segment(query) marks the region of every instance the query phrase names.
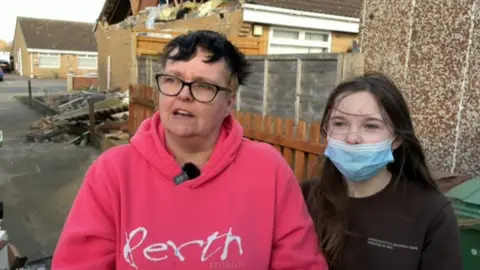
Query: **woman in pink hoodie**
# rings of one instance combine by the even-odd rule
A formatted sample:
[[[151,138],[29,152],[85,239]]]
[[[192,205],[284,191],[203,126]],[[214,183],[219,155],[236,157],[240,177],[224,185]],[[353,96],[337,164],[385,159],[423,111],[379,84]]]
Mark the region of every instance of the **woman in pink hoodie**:
[[[299,186],[290,168],[279,153],[270,145],[244,139],[241,126],[230,115],[239,85],[244,84],[248,74],[248,63],[243,55],[224,37],[212,31],[197,31],[174,39],[165,47],[164,72],[155,76],[160,91],[159,112],[143,122],[130,144],[110,149],[99,157],[89,169],[66,222],[54,255],[53,269],[84,270],[118,269],[173,269],[183,270],[230,269],[263,270],[272,269],[327,270],[324,258],[317,250],[316,235]]]

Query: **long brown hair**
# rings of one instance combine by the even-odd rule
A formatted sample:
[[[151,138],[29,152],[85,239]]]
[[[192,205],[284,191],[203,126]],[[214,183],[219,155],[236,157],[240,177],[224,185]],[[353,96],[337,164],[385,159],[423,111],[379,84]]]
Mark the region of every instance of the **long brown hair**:
[[[402,140],[401,145],[393,152],[394,162],[387,166],[388,170],[399,179],[406,179],[410,181],[416,181],[432,188],[437,188],[436,183],[431,176],[426,164],[425,157],[422,147],[415,133],[408,107],[400,91],[393,81],[381,73],[369,73],[363,76],[358,77],[342,83],[335,88],[329,96],[321,123],[321,133],[326,138],[328,123],[332,110],[341,99],[349,94],[366,91],[372,94],[376,99],[385,119],[390,121],[391,128],[397,138]],[[325,255],[331,269],[337,269],[341,267],[341,257],[348,232],[348,199],[347,186],[340,172],[328,158],[323,158],[317,165],[317,177],[310,184],[310,189],[307,195],[307,203],[316,227],[320,247]]]

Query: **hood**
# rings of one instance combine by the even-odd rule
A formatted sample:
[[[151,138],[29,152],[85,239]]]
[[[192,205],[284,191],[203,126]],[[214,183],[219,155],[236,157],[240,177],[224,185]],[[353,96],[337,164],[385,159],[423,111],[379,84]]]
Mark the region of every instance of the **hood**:
[[[165,143],[165,132],[158,112],[151,117],[143,121],[139,128],[131,140],[131,144],[150,165],[155,171],[155,173],[161,175],[161,179],[173,182],[174,177],[181,173],[181,167],[167,149]],[[221,133],[212,154],[207,162],[203,167],[201,171],[201,175],[193,181],[188,181],[182,184],[184,186],[195,188],[212,180],[232,163],[241,144],[243,136],[243,131],[241,126],[230,114],[224,121],[221,129]]]

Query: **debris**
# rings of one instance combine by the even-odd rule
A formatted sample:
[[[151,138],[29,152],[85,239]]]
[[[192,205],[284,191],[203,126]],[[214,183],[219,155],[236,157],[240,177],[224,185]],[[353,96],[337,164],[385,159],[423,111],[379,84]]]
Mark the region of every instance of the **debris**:
[[[143,29],[162,29],[164,24],[172,21],[179,20],[197,18],[211,16],[221,16],[221,14],[230,13],[241,8],[242,4],[244,4],[246,0],[210,0],[208,1],[180,1],[173,4],[159,4],[158,6],[148,7],[138,12],[138,14],[128,17],[124,20],[116,24],[110,25],[102,25],[103,28],[108,29],[130,29],[134,28]],[[146,35],[150,35],[154,33],[149,33]]]
[[[42,143],[46,142],[61,143],[74,143],[78,145],[84,145],[91,142],[89,140],[89,100],[95,100],[94,109],[96,124],[101,126],[104,122],[113,127],[112,123],[119,122],[125,123],[128,118],[128,105],[129,101],[128,92],[120,89],[114,89],[113,91],[105,92],[95,92],[81,91],[72,93],[52,94],[47,94],[39,98],[47,107],[58,114],[51,116],[43,117],[31,124],[30,131],[26,135],[27,142],[31,142]],[[116,131],[126,131],[123,129],[114,129],[110,128],[103,132],[107,134],[111,130],[116,135],[112,137],[126,138],[124,134],[120,134]],[[128,125],[126,134],[128,135]]]
[[[123,140],[125,141],[129,139],[129,134],[123,131],[119,131],[121,130],[114,132],[115,133],[110,133],[105,136],[106,138],[110,138],[118,140]]]
[[[156,22],[167,22],[175,20],[195,18],[204,17],[223,13],[226,11],[232,11],[238,7],[240,7],[242,1],[232,0],[211,0],[204,3],[197,3],[189,1],[186,1],[174,6],[170,6],[166,5],[145,9],[143,14],[147,14],[147,18],[145,22],[146,29],[153,29]]]

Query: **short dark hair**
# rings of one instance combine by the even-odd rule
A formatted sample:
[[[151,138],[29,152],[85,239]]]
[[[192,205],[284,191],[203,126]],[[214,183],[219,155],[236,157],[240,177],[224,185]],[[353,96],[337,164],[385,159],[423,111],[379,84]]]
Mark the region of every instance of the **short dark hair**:
[[[205,30],[198,30],[187,34],[178,36],[168,43],[163,50],[162,61],[164,67],[167,61],[167,60],[180,61],[187,61],[195,57],[197,50],[199,47],[213,54],[211,56],[205,63],[214,63],[224,58],[232,76],[237,78],[239,85],[245,85],[250,72],[250,64],[243,53],[239,51],[237,47],[232,44],[224,35],[213,31]],[[179,50],[174,54],[171,53],[176,50]]]

